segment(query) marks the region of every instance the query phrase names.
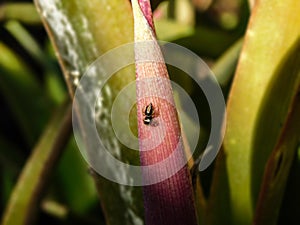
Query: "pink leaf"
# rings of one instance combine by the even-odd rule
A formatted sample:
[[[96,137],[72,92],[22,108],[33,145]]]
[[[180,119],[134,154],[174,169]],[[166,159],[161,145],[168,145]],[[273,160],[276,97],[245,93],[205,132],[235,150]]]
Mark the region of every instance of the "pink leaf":
[[[134,19],[135,41],[136,78],[137,98],[137,111],[140,153],[143,181],[145,185],[143,188],[145,211],[146,223],[148,225],[170,224],[175,225],[193,225],[197,224],[192,187],[190,176],[186,162],[178,117],[173,97],[173,94],[167,70],[160,48],[156,40],[154,30],[150,5],[149,1],[143,0],[132,0]]]

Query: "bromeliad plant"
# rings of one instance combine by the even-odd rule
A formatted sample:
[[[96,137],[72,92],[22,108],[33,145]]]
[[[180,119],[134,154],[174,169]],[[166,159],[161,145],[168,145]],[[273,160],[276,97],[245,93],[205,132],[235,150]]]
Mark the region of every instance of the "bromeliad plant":
[[[262,225],[300,224],[298,195],[300,167],[299,147],[300,139],[300,27],[299,0],[275,1],[260,0],[247,2],[234,0],[206,1],[193,1],[183,0],[151,2],[154,9],[153,19],[150,0],[92,0],[88,1],[66,0],[35,0],[35,6],[31,3],[7,3],[0,5],[1,34],[0,39],[0,83],[1,99],[13,115],[4,112],[2,118],[10,118],[14,123],[10,126],[1,126],[1,205],[3,209],[2,225],[45,224],[50,217],[57,224],[92,224],[133,225],[148,224],[200,224],[211,225],[225,224],[242,225]],[[97,120],[98,132],[106,142],[111,154],[117,159],[128,164],[148,166],[167,158],[179,142],[180,157],[168,164],[168,168],[175,167],[183,161],[188,153],[188,140],[196,127],[187,113],[181,116],[181,122],[188,125],[187,131],[180,128],[177,113],[169,80],[168,70],[172,79],[184,87],[198,105],[201,123],[201,134],[195,157],[197,160],[210,129],[210,117],[201,94],[182,72],[161,63],[162,55],[157,44],[157,39],[174,42],[189,48],[204,58],[210,64],[227,99],[227,125],[223,146],[214,164],[199,174],[193,165],[193,160],[168,179],[140,187],[118,184],[101,177],[91,168],[88,173],[76,148],[74,138],[70,137],[71,119],[70,100],[64,100],[67,95],[56,64],[45,34],[43,40],[30,30],[42,24],[34,8],[36,7],[49,36],[63,73],[69,94],[73,98],[81,78],[92,62],[111,49],[130,42],[151,42],[146,52],[156,61],[144,61],[140,59],[138,44],[135,50],[135,64],[122,69],[107,81],[99,108],[101,120]],[[114,101],[125,85],[136,80],[137,103],[129,117],[129,126],[139,139],[140,153],[133,151],[119,142],[113,130],[110,116]],[[130,183],[127,171],[108,165],[107,169]],[[163,171],[154,169],[151,174],[142,167],[142,178],[145,183]],[[151,151],[144,151],[164,134],[164,140]],[[57,108],[56,112],[50,120],[51,108]],[[165,99],[156,97],[158,92],[164,93]],[[158,123],[164,123],[167,130],[162,130]],[[98,206],[97,198],[101,203],[102,211]],[[150,136],[151,142],[143,141]],[[17,131],[10,132],[12,126]],[[247,23],[249,10],[250,18]]]

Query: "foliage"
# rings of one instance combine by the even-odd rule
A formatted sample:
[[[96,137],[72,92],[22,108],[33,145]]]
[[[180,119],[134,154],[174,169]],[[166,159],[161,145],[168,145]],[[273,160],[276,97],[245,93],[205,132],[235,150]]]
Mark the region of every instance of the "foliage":
[[[82,159],[71,131],[71,120],[70,103],[79,78],[97,57],[119,45],[133,41],[133,18],[130,0],[96,0],[84,1],[74,0],[50,1],[36,0],[34,4],[30,0],[21,2],[11,1],[0,3],[0,101],[2,105],[0,121],[0,202],[3,225],[34,224],[113,224],[144,224],[144,209],[141,188],[119,185],[97,175]],[[227,102],[227,124],[224,143],[215,163],[195,178],[194,191],[199,224],[212,225],[225,224],[248,225],[252,224],[295,225],[300,223],[299,211],[300,201],[298,193],[300,185],[300,127],[299,123],[300,107],[299,89],[300,85],[300,6],[299,0],[275,1],[260,0],[250,1],[251,9],[245,0],[190,1],[186,0],[162,1],[152,1],[156,35],[161,40],[173,42],[188,48],[204,59],[214,73],[222,89]],[[201,89],[179,69],[168,66],[171,79],[183,87],[191,97],[200,113],[201,132],[194,159],[198,158],[204,148],[210,129],[210,112]],[[118,73],[108,82],[113,94],[104,101],[109,107],[124,85],[134,80],[134,67],[128,67]],[[112,130],[106,129],[106,137],[110,143],[116,143],[113,149],[114,156],[123,161],[139,165],[139,156],[119,143]],[[182,119],[187,137],[197,128],[187,113],[183,113]],[[136,133],[136,118],[132,116],[130,124]],[[117,168],[110,168],[125,177],[127,172]],[[176,99],[183,104],[183,99]]]

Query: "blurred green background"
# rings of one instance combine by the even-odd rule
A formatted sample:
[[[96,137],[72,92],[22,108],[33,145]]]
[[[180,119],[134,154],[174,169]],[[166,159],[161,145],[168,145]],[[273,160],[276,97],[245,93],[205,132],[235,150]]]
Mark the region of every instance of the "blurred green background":
[[[70,93],[74,92],[73,81],[68,80],[66,75],[75,65],[69,65],[63,54],[65,43],[60,44],[55,32],[48,28],[59,51],[55,52],[44,26],[33,2],[25,1],[5,1],[0,3],[0,125],[0,204],[1,214],[5,213],[8,219],[2,224],[23,224],[28,218],[29,224],[106,224],[106,220],[113,224],[143,224],[142,200],[140,190],[120,190],[97,176],[88,167],[78,150],[71,131],[70,114]],[[226,98],[228,97],[251,11],[248,0],[185,0],[163,1],[153,0],[152,5],[157,37],[161,40],[173,42],[188,48],[200,56],[212,68]],[[91,5],[78,1],[57,1],[61,11],[66,14],[79,33],[81,28],[77,19],[81,14],[89,19],[89,23],[93,23],[93,16],[104,33],[99,40],[100,44],[96,44],[100,54],[117,45],[132,39],[131,35],[114,39],[114,30],[123,29],[132,35],[132,18],[125,22],[118,18],[121,12],[124,18],[131,13],[129,0],[107,1],[90,1]],[[300,197],[297,193],[299,189],[300,156],[294,155],[291,171],[287,170],[289,177],[277,224],[300,224]],[[170,77],[188,92],[198,108],[202,110],[200,116],[201,126],[201,136],[195,158],[200,155],[210,129],[210,112],[202,92],[189,78],[174,68],[169,67]],[[203,193],[200,202],[209,199],[215,166],[213,165],[200,174]],[[82,62],[86,65],[95,59],[95,55],[90,56],[88,47],[95,45],[81,38],[84,50]],[[65,70],[65,78],[57,60],[58,55],[62,56]],[[137,192],[135,199],[126,200],[124,194]],[[89,11],[94,7],[100,11],[88,17]],[[106,15],[105,8],[109,6],[116,10]],[[222,213],[212,210],[215,216],[223,220]],[[204,224],[223,224],[208,219]],[[19,178],[22,170],[30,173],[32,177],[26,174]],[[298,73],[299,66],[288,65]],[[295,63],[299,63],[297,53],[294,53]],[[101,42],[108,44],[101,48]],[[296,96],[293,91],[290,96]],[[15,198],[11,198],[13,191]],[[227,223],[231,219],[224,219]],[[126,28],[128,22],[131,26]],[[297,44],[293,49],[298,49]],[[30,184],[34,184],[33,190]],[[299,75],[296,76],[297,83]]]

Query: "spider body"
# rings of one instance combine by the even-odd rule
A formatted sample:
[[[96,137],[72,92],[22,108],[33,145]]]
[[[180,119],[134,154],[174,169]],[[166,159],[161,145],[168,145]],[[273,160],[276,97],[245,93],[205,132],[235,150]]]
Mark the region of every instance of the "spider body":
[[[148,104],[143,112],[143,113],[145,117],[143,120],[143,121],[145,125],[149,125],[152,121],[152,120],[155,116],[155,112],[154,107],[152,103],[151,103],[149,104]]]

